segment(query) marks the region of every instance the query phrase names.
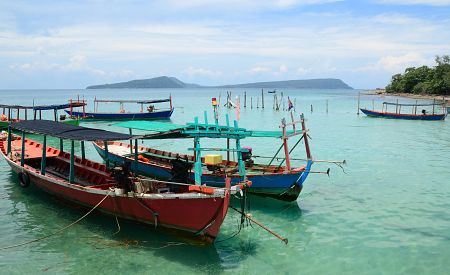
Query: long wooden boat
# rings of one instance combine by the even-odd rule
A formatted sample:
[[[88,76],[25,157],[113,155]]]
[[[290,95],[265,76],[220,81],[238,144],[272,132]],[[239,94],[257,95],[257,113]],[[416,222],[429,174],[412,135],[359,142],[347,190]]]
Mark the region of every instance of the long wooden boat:
[[[388,112],[383,112],[372,110],[365,109],[361,108],[361,112],[362,112],[368,116],[375,117],[389,118],[396,119],[418,120],[443,120],[446,118],[446,114],[403,114]]]
[[[116,140],[132,139],[132,136],[100,130],[63,124],[56,122],[41,120],[12,123],[9,129],[14,129],[22,132],[22,137],[12,135],[11,131],[0,142],[0,149],[1,153],[18,177],[22,187],[26,187],[31,183],[45,191],[60,198],[91,209],[101,202],[96,209],[111,215],[152,225],[158,228],[166,228],[173,229],[208,243],[213,242],[219,232],[220,227],[227,213],[230,197],[230,190],[229,179],[226,188],[214,188],[195,185],[190,185],[137,177],[130,177],[125,166],[111,170],[105,165],[84,158],[84,141],[102,140],[106,142]],[[72,144],[70,154],[59,149],[46,146],[46,136],[51,136],[63,139],[70,139]],[[43,134],[44,140],[42,144],[25,137],[25,133]],[[82,157],[74,156],[74,141],[81,141]]]
[[[302,115],[301,121],[289,123],[295,127],[295,123],[301,122],[302,130],[291,131],[287,132],[285,127],[289,124],[284,123],[282,132],[258,131],[251,131],[240,128],[231,134],[234,138],[255,137],[268,137],[281,138],[283,142],[273,160],[283,147],[285,154],[283,160],[287,161],[285,165],[258,164],[249,158],[244,159],[245,163],[246,177],[252,182],[252,186],[248,189],[249,193],[290,202],[297,199],[310,172],[313,160],[310,152],[306,126]],[[197,156],[182,154],[149,148],[141,146],[136,147],[129,143],[111,141],[107,143],[108,152],[105,151],[105,143],[98,141],[93,145],[101,157],[115,163],[121,163],[128,162],[136,158],[134,151],[138,151],[138,164],[131,169],[140,174],[154,176],[163,179],[169,179],[172,174],[172,160],[181,159],[193,164]],[[202,167],[196,169],[202,171],[201,180],[211,186],[223,187],[225,174],[232,178],[232,185],[240,182],[239,162],[225,160],[218,164],[212,165],[207,165],[202,157]],[[176,125],[167,131],[152,135],[147,135],[147,138],[168,138],[195,137],[195,131],[201,132],[201,136],[208,138],[212,137],[225,138],[229,137],[223,133],[230,130],[227,126],[222,126],[202,124],[201,125],[189,124],[186,128]],[[300,134],[304,142],[307,156],[305,164],[299,167],[291,167],[289,150],[287,146],[287,138]],[[164,127],[159,122],[123,122],[115,125],[130,128],[146,130]],[[191,172],[190,176],[193,181],[194,173]],[[196,126],[201,129],[194,130]]]
[[[149,100],[102,100],[94,99],[94,112],[81,112],[77,111],[67,110],[66,111],[70,116],[79,117],[83,117],[88,119],[105,120],[136,120],[157,119],[161,119],[170,118],[174,110],[171,97],[169,99]],[[109,103],[119,103],[120,107],[118,112],[98,112],[98,102]],[[129,112],[125,111],[124,106],[125,103],[135,103],[141,106],[140,111],[138,112]],[[153,104],[163,103],[166,102],[170,102],[170,107],[166,109],[156,109]],[[148,105],[146,109],[144,109],[144,105]]]
[[[442,103],[420,104],[401,104],[397,103],[383,102],[382,110],[380,111],[367,109],[365,108],[360,108],[361,112],[368,116],[372,117],[376,117],[396,119],[417,120],[428,120],[430,121],[445,120],[447,114],[446,114],[444,105]],[[412,107],[412,113],[402,113],[401,110],[402,107]],[[418,111],[418,107],[425,107],[431,105],[432,109],[431,113],[424,109]],[[435,113],[435,107],[437,106],[442,107],[443,113]],[[395,106],[395,112],[388,112],[388,106]]]
[[[0,104],[0,109],[4,110],[0,116],[0,128],[6,128],[10,122],[17,122],[22,120],[26,120],[33,119],[33,120],[42,119],[42,111],[53,111],[54,121],[58,121],[64,123],[78,126],[80,122],[80,117],[75,117],[72,119],[66,119],[65,115],[58,116],[58,110],[70,108],[71,109],[79,107],[83,107],[83,110],[86,105],[85,101],[78,100],[65,104],[41,105],[33,106],[11,105],[4,104]],[[33,115],[32,118],[28,116],[28,111],[32,112]],[[11,111],[16,111],[16,115],[14,118]]]

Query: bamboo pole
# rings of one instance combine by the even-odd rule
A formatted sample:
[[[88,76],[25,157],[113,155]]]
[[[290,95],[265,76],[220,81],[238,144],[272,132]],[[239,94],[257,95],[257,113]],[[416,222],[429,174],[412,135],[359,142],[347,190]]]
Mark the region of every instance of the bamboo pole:
[[[244,108],[246,108],[246,90],[244,93]]]
[[[262,88],[261,92],[262,102],[262,109],[264,109],[264,92]]]
[[[360,92],[358,92],[358,98],[357,111],[357,115],[359,115],[360,114],[359,110],[360,112]]]

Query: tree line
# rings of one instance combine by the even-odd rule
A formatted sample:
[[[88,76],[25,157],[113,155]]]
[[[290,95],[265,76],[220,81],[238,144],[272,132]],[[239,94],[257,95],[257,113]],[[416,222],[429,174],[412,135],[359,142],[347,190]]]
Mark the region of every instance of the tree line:
[[[442,56],[436,56],[435,60],[436,64],[435,66],[431,68],[427,66],[415,67],[408,67],[403,74],[397,74],[393,75],[390,83],[386,88],[386,92],[391,93],[404,93],[425,94],[446,95],[450,95],[450,55],[444,55]]]

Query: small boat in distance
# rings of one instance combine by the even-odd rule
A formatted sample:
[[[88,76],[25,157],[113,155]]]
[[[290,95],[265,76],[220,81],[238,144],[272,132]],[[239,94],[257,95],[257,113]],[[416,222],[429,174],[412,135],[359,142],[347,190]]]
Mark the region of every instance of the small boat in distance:
[[[83,113],[75,111],[66,111],[70,116],[81,117],[88,119],[105,120],[135,120],[158,119],[170,118],[174,110],[172,103],[172,98],[171,96],[167,99],[145,100],[123,100],[117,99],[110,100],[94,99],[94,112],[85,112]],[[98,103],[119,103],[119,112],[99,112]],[[127,112],[124,107],[124,103],[134,103],[140,105],[140,110],[137,112]],[[164,103],[169,102],[169,108],[156,108],[154,104]],[[147,105],[146,109],[143,105]]]
[[[0,116],[0,128],[6,128],[10,122],[15,122],[32,119],[33,120],[42,119],[42,111],[53,111],[53,120],[73,125],[79,125],[79,117],[75,117],[72,119],[67,119],[65,114],[58,117],[58,110],[68,109],[72,110],[75,108],[82,107],[84,112],[84,110],[86,103],[84,100],[79,100],[75,101],[71,101],[66,104],[40,105],[32,106],[12,105],[4,104],[0,104],[0,109],[2,109],[2,113]],[[32,118],[28,116],[29,110],[32,111]],[[16,112],[15,117],[13,112]]]
[[[208,243],[213,242],[227,213],[231,194],[235,194],[238,188],[231,190],[229,178],[224,188],[217,188],[209,187],[199,184],[188,184],[178,181],[180,177],[173,176],[175,180],[164,181],[141,177],[137,177],[130,173],[130,166],[136,164],[131,162],[109,169],[109,161],[104,164],[85,159],[84,141],[101,140],[106,143],[115,140],[134,140],[136,146],[138,136],[134,136],[102,130],[64,124],[46,120],[14,122],[9,125],[7,136],[3,135],[0,141],[0,152],[11,167],[13,171],[17,173],[20,186],[25,188],[32,184],[53,195],[69,202],[118,217],[151,225],[157,228],[175,230],[183,235]],[[64,152],[61,143],[59,149],[47,146],[47,137],[71,140],[70,153]],[[38,134],[43,136],[43,143],[26,138],[26,133]],[[81,157],[74,155],[75,141],[81,142]],[[21,136],[11,134],[12,129],[21,132]]]
[[[371,110],[363,108],[360,108],[361,112],[371,117],[377,117],[397,119],[418,120],[429,120],[433,121],[440,120],[445,120],[446,116],[445,107],[445,103],[435,103],[435,102],[428,104],[405,104],[395,103],[383,102],[382,111]],[[411,113],[401,113],[402,107],[411,107],[412,109]],[[432,107],[431,113],[425,109],[418,110],[418,107]],[[388,112],[388,106],[395,106],[395,112]],[[436,113],[436,106],[442,107],[442,113]]]

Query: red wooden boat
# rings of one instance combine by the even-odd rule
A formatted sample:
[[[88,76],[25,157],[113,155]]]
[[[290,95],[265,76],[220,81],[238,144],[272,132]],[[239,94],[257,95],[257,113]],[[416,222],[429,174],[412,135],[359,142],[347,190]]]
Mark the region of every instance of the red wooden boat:
[[[126,167],[119,167],[109,170],[106,165],[91,161],[84,157],[84,141],[104,140],[105,142],[115,140],[134,139],[128,135],[43,120],[37,121],[21,121],[10,125],[7,137],[3,137],[0,141],[0,149],[1,153],[11,167],[18,175],[21,187],[26,187],[31,183],[51,194],[63,199],[92,209],[100,202],[97,209],[111,215],[152,225],[156,227],[174,229],[199,239],[204,242],[213,242],[227,213],[230,197],[230,182],[223,188],[215,188],[196,185],[180,184],[139,177],[130,177]],[[72,140],[70,153],[54,148],[46,146],[46,136]],[[25,133],[39,134],[45,136],[42,144],[25,137]],[[74,141],[81,141],[82,157],[74,156]],[[22,138],[11,134],[12,129],[22,131]]]

